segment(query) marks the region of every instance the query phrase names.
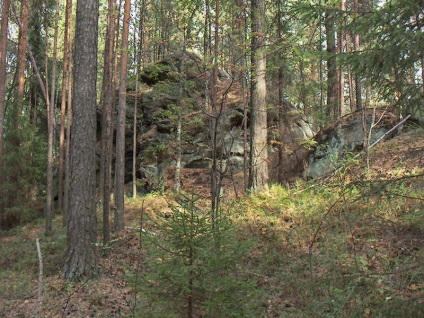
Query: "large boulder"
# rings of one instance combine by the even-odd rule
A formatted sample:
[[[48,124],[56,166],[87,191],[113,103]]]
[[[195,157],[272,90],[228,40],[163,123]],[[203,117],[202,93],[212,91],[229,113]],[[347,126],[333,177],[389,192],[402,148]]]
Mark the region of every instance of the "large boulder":
[[[318,132],[314,139],[316,145],[308,157],[308,165],[303,175],[307,179],[319,178],[328,174],[335,170],[346,156],[351,156],[364,149],[364,140],[363,117],[362,111],[358,111],[341,118]],[[366,136],[370,138],[370,145],[388,132],[399,120],[399,116],[394,113],[384,108],[378,109],[367,109],[365,115]],[[387,138],[394,136],[397,132],[395,129]]]

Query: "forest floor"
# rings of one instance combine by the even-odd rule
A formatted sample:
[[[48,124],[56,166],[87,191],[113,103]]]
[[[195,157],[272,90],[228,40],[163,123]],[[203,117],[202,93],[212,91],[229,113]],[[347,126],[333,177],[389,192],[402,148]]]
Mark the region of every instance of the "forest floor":
[[[222,204],[231,211],[235,206],[234,224],[239,225],[245,235],[257,243],[241,266],[255,277],[259,293],[257,301],[260,317],[424,317],[424,130],[412,130],[386,142],[381,142],[369,151],[367,170],[365,156],[347,159],[336,174],[325,179],[306,182],[301,180],[286,186],[271,186],[269,194],[247,196],[242,193],[243,175],[238,175],[226,181]],[[145,215],[151,219],[160,219],[172,212],[169,204],[173,196],[156,193],[140,198],[126,200],[126,230],[115,235],[107,249],[110,255],[100,258],[100,276],[98,280],[73,283],[64,280],[62,270],[66,246],[66,233],[59,215],[54,222],[54,232],[49,238],[43,235],[43,219],[0,234],[0,317],[147,317],[140,306],[140,296],[131,285],[130,278],[144,267],[145,256],[136,229]],[[187,193],[194,191],[200,196],[209,193],[208,171],[191,169],[183,172],[183,187]],[[36,238],[40,241],[43,260],[42,275],[42,289],[40,289],[40,268],[36,247]],[[206,207],[208,199],[204,197],[200,203]],[[43,299],[39,303],[39,291]]]

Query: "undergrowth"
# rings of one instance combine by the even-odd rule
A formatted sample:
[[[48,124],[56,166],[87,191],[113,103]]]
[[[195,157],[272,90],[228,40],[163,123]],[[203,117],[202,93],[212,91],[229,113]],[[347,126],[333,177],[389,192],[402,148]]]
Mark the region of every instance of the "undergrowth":
[[[424,312],[424,275],[423,269],[424,243],[424,198],[420,190],[424,181],[422,176],[401,177],[397,180],[364,180],[346,183],[340,182],[329,182],[313,187],[302,183],[293,189],[272,186],[269,194],[249,197],[235,204],[234,209],[238,225],[259,244],[252,254],[250,263],[244,264],[262,275],[257,283],[262,287],[263,304],[267,306],[268,317],[387,317],[388,313],[394,317],[398,313],[408,312],[412,316],[421,316]]]
[[[350,179],[335,178],[319,183],[298,182],[290,186],[271,185],[269,192],[240,198],[223,206],[223,214],[218,227],[214,229],[209,218],[207,201],[187,198],[178,202],[178,197],[155,194],[127,201],[127,223],[130,227],[121,236],[115,235],[109,258],[102,261],[104,277],[114,282],[118,295],[123,295],[131,310],[115,307],[116,316],[147,317],[187,317],[190,306],[194,317],[424,317],[424,177],[419,171],[415,174],[397,174],[392,180],[379,178]],[[61,220],[57,217],[53,236],[42,237],[43,220],[0,234],[0,301],[4,308],[0,313],[4,316],[13,300],[34,298],[37,281],[38,268],[35,239],[40,236],[46,277],[58,276],[61,271],[66,242],[64,229],[60,226]],[[113,305],[100,290],[90,294],[88,288],[96,288],[96,282],[82,287],[74,286],[69,290],[57,287],[62,296],[46,292],[45,304],[55,302],[50,308],[74,308],[81,298],[78,293],[83,291],[90,302],[85,308],[100,308]],[[139,242],[140,227],[145,229]],[[144,220],[140,221],[140,210],[144,213]],[[99,313],[97,317],[109,317]]]
[[[227,215],[238,236],[251,245],[247,255],[238,259],[237,267],[240,272],[247,273],[254,280],[258,293],[255,298],[256,317],[377,317],[424,316],[424,274],[422,270],[424,259],[424,198],[421,190],[424,184],[424,175],[402,175],[397,180],[369,179],[349,181],[335,179],[317,184],[299,182],[291,187],[271,186],[269,192],[244,197],[224,206],[228,211]],[[156,276],[148,282],[162,290],[170,281],[166,274],[163,278]],[[158,258],[163,262],[163,257],[147,257],[145,266],[156,268]],[[199,275],[205,280],[210,268],[201,266],[205,272]],[[176,317],[186,316],[183,311],[177,312]],[[173,210],[171,215],[178,216],[179,210]],[[178,264],[175,258],[168,266]],[[177,279],[172,279],[173,284],[179,284]],[[157,245],[163,239],[157,239]],[[168,295],[168,299],[176,298]]]

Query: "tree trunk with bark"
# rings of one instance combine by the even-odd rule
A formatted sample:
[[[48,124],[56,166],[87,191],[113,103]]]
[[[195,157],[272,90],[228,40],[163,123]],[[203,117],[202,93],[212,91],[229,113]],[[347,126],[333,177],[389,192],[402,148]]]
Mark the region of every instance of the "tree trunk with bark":
[[[113,141],[113,136],[114,126],[113,121],[115,109],[115,98],[114,73],[115,48],[114,44],[115,30],[115,11],[116,5],[114,0],[108,0],[108,11],[106,37],[104,56],[104,67],[102,89],[102,147],[100,167],[100,183],[99,185],[103,211],[103,245],[109,244],[110,238],[110,219],[111,199],[112,175],[112,163]]]
[[[17,126],[21,126],[20,119],[22,113],[24,96],[25,74],[26,63],[27,41],[28,24],[29,6],[29,0],[22,0],[21,4],[20,23],[19,35],[18,44],[18,77],[17,98],[16,103],[17,111],[16,113],[18,117],[14,119],[17,120]]]
[[[72,58],[69,58],[69,66],[68,64],[69,77],[67,85],[67,119],[66,130],[65,153],[65,178],[64,183],[63,214],[66,219],[67,224],[69,217],[69,201],[70,175],[70,152],[71,134],[72,112],[73,107],[72,104],[72,81],[72,68],[73,70]],[[71,57],[73,52],[71,44],[69,47],[69,57]],[[72,25],[72,13],[70,16],[70,25]],[[70,44],[74,41],[70,39]]]
[[[213,63],[210,92],[211,111],[210,122],[211,146],[211,155],[212,159],[211,174],[211,190],[212,224],[214,225],[218,214],[220,199],[221,182],[217,163],[218,159],[217,144],[218,124],[220,111],[218,109],[218,98],[217,94],[218,74],[219,39],[219,0],[215,0],[214,32],[213,57],[212,63]]]
[[[339,103],[338,98],[339,84],[336,63],[336,42],[334,20],[333,5],[329,3],[325,17],[325,29],[326,33],[327,53],[327,107],[326,112],[328,116],[333,117],[337,117],[338,115]]]
[[[70,29],[70,15],[72,11],[72,0],[66,0],[65,17],[64,43],[63,54],[63,59],[61,87],[61,107],[60,124],[59,147],[59,156],[58,179],[58,209],[62,210],[63,216],[63,225],[66,225],[67,215],[65,214],[64,203],[64,178],[65,146],[65,134],[66,124],[65,124],[67,105],[68,83],[71,80],[70,65],[69,61],[70,57],[70,48],[71,44]]]
[[[56,86],[56,77],[57,47],[58,31],[59,11],[59,0],[56,1],[55,10],[54,35],[52,68],[51,81],[50,98],[46,97],[49,102],[46,103],[47,109],[48,133],[48,154],[47,177],[46,203],[45,216],[45,234],[50,235],[52,231],[52,224],[54,212],[53,166],[54,129],[55,123],[55,111],[54,106]]]
[[[355,75],[354,80],[355,86],[354,84],[355,96],[355,110],[360,110],[363,108],[362,101],[362,87],[360,77],[357,75]],[[357,32],[354,35],[354,52],[358,52],[360,48],[360,36]],[[355,12],[355,16],[358,17],[359,15],[360,5],[360,1],[358,0],[354,0],[353,3],[353,8]]]
[[[347,115],[348,111],[345,101],[344,91],[345,83],[345,69],[342,64],[338,68],[338,84],[339,82],[338,88],[339,110],[338,112],[339,116]],[[338,33],[338,45],[337,43],[338,54],[343,55],[346,51],[346,33],[344,29],[344,21],[340,27]],[[343,12],[346,10],[346,0],[341,0],[340,7],[340,11]]]
[[[99,4],[97,0],[78,0],[77,5],[76,20],[75,43],[73,87],[73,106],[70,153],[70,166],[69,217],[67,229],[67,255],[64,270],[66,279],[80,281],[85,278],[93,278],[99,275],[98,264],[98,255],[96,247],[96,158],[96,108],[97,50],[97,41]]]
[[[121,49],[120,70],[119,100],[118,105],[117,137],[116,138],[116,153],[115,176],[115,222],[114,226],[116,231],[120,231],[124,229],[124,195],[125,173],[125,131],[126,109],[127,68],[128,60],[128,47],[129,43],[128,39],[129,35],[130,7],[130,0],[125,0],[124,7],[124,14]]]
[[[268,157],[267,134],[267,120],[266,97],[266,59],[264,50],[265,48],[265,0],[252,0],[251,4],[252,26],[252,50],[251,57],[252,71],[250,115],[251,114],[250,166],[248,187],[253,192],[264,191],[268,191]]]

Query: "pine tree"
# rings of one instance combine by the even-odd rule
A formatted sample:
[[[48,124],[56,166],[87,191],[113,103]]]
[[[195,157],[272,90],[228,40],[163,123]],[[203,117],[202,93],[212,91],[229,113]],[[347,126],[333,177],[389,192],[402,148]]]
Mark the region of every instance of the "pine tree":
[[[265,45],[265,0],[252,0],[251,4],[252,24],[251,62],[252,66],[251,98],[250,113],[251,124],[250,155],[249,189],[254,192],[268,190],[268,169],[267,120],[266,93],[266,68]]]
[[[140,308],[140,317],[165,317],[184,316],[189,318],[196,317],[202,314],[208,317],[258,317],[258,312],[255,308],[255,303],[252,299],[256,293],[256,286],[238,266],[243,260],[250,248],[250,244],[237,237],[235,228],[228,219],[221,215],[212,221],[211,213],[207,213],[198,207],[197,197],[181,197],[179,205],[173,207],[171,215],[168,219],[161,220],[154,224],[155,232],[143,231],[141,237],[143,245],[146,249],[146,270],[141,273],[136,273],[134,278],[141,276],[141,280],[136,287],[140,292],[144,304]]]
[[[96,188],[96,112],[97,108],[96,99],[97,64],[97,25],[99,8],[97,0],[78,0],[77,5],[76,20],[73,89],[73,106],[70,154],[70,169],[69,210],[67,255],[65,263],[65,279],[79,281],[84,278],[92,278],[98,276],[98,254],[96,248],[96,202],[95,198]]]

